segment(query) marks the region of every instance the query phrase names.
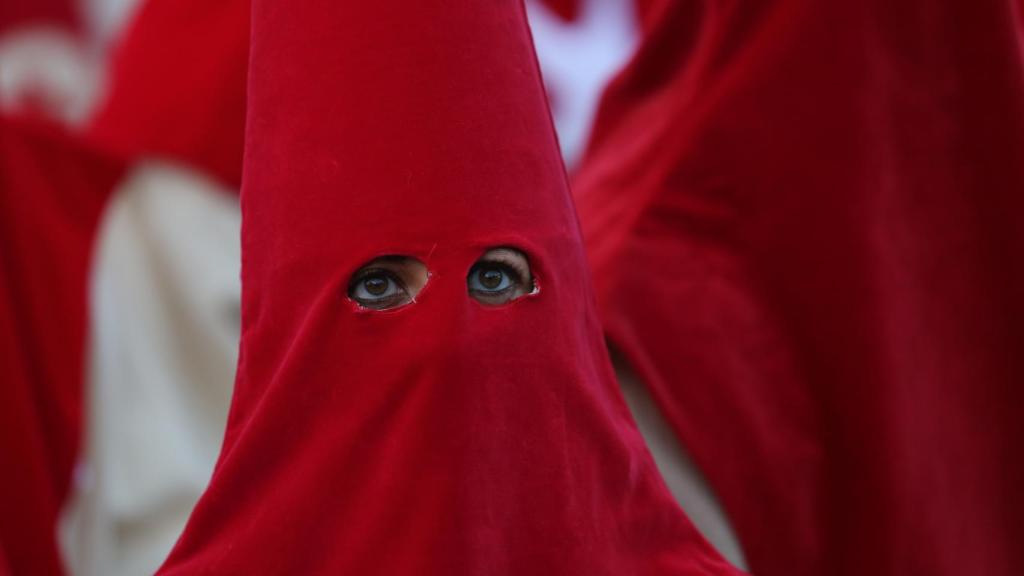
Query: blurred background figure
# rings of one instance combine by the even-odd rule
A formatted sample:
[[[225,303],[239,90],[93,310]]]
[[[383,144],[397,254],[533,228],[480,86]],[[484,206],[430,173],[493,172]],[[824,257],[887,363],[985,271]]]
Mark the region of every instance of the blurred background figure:
[[[0,467],[7,471],[0,483],[0,573],[27,574],[61,574],[62,562],[56,546],[55,525],[67,495],[81,437],[81,407],[86,325],[86,293],[91,244],[107,196],[122,172],[120,163],[89,150],[57,125],[45,121],[81,122],[94,98],[97,71],[89,57],[80,13],[72,2],[11,0],[0,3],[0,262],[0,366],[4,367],[0,396]]]
[[[806,0],[697,2],[651,1],[642,16],[645,37],[634,58],[607,88],[574,187],[608,339],[617,352],[623,384],[685,447],[723,504],[754,575],[1010,575],[1024,573],[1024,501],[1017,495],[1024,478],[1024,306],[1024,40],[1019,0],[968,3],[931,1],[831,3]]]
[[[106,93],[83,132],[89,144],[125,161],[129,167],[107,208],[93,265],[91,353],[87,379],[86,437],[74,492],[62,526],[62,543],[70,571],[77,574],[150,574],[165,557],[208,480],[220,446],[234,374],[239,332],[239,215],[236,195],[240,180],[245,103],[244,93],[248,47],[248,1],[147,0],[136,8],[111,55]]]
[[[13,574],[58,574],[62,572],[55,531],[56,522],[66,500],[82,434],[82,404],[87,326],[87,290],[93,241],[106,202],[125,170],[120,162],[89,149],[59,127],[0,116],[0,262],[0,364],[3,368],[3,384],[0,388],[0,467],[9,472],[0,477],[0,559]]]
[[[64,562],[69,572],[84,574],[136,574],[152,572],[169,550],[209,477],[220,443],[233,377],[238,334],[238,216],[237,199],[243,134],[245,65],[248,47],[248,3],[156,0],[142,4],[92,2],[77,6],[83,15],[67,28],[78,59],[98,64],[77,69],[102,89],[84,91],[81,85],[42,82],[64,61],[43,59],[19,46],[1,70],[16,79],[6,114],[71,125],[70,130],[50,129],[41,139],[74,140],[75,155],[92,154],[122,168],[115,179],[94,188],[102,200],[101,219],[86,226],[58,223],[35,234],[63,237],[61,228],[74,226],[85,249],[81,257],[52,262],[48,280],[71,263],[88,267],[88,282],[64,298],[73,304],[89,295],[91,327],[61,346],[72,353],[88,340],[86,360],[66,359],[71,373],[58,379],[65,417],[40,419],[34,428],[67,430],[64,452],[76,453],[79,462],[69,492],[57,487],[52,493],[65,514],[61,531]],[[12,182],[3,193],[23,192],[66,204],[67,184],[51,179]],[[12,565],[16,573],[55,573],[54,562],[37,550]],[[70,92],[89,111],[86,118],[72,117],[61,106]],[[43,153],[30,157],[34,165],[68,171]],[[41,36],[24,25],[3,39]],[[10,72],[16,68],[37,71],[29,79]],[[70,476],[70,471],[56,470],[54,476]]]
[[[101,60],[93,49],[78,5],[72,0],[6,0],[0,4],[0,111],[30,113],[61,119],[66,122],[79,123],[85,120],[96,97],[101,80],[99,66]]]

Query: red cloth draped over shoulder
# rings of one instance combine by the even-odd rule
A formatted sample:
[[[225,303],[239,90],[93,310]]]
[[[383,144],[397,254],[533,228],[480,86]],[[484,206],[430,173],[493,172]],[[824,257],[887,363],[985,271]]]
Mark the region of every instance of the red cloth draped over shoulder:
[[[93,242],[103,205],[122,172],[122,165],[89,151],[59,129],[0,117],[0,371],[0,471],[0,547],[12,574],[59,574],[63,571],[56,545],[56,520],[68,490],[81,434],[82,386],[85,369],[83,357],[87,312],[87,279]]]
[[[243,212],[242,333],[239,368],[224,446],[210,483],[161,574],[486,574],[491,575],[734,574],[692,527],[660,479],[614,381],[597,318],[577,224],[520,0],[425,0],[403,3],[255,0],[254,7]],[[418,258],[430,269],[430,280],[414,302],[390,312],[364,309],[346,296],[349,278],[372,258],[397,254]],[[489,246],[524,250],[537,280],[538,291],[502,306],[485,306],[467,295],[468,270]]]
[[[660,1],[641,49],[604,95],[590,145],[574,185],[607,336],[648,384],[677,433],[710,480],[736,527],[753,573],[761,575],[1024,574],[1024,501],[1018,496],[1024,477],[1024,161],[1024,70],[1019,2],[830,2],[783,0],[775,2]]]
[[[236,189],[240,186],[245,115],[245,86],[249,44],[249,0],[145,0],[124,34],[114,54],[108,94],[88,127],[88,137],[95,145],[128,160],[149,156],[180,162],[215,176],[228,187]]]

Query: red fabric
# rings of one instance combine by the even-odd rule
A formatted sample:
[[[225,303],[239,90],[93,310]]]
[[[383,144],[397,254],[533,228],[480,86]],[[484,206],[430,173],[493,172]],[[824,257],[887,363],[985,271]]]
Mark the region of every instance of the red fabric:
[[[109,93],[89,127],[89,138],[101,147],[127,159],[143,156],[158,156],[189,164],[221,179],[224,184],[237,189],[240,184],[245,112],[245,84],[249,35],[249,0],[145,0],[114,55]]]
[[[162,574],[732,574],[683,516],[659,478],[614,383],[596,316],[579,234],[520,1],[435,0],[403,3],[314,1],[298,3],[256,0],[253,10],[253,42],[243,208],[243,296],[241,358],[224,447],[212,480],[164,568]],[[387,312],[361,310],[345,296],[349,276],[368,260],[384,254],[411,254],[427,264],[432,276],[414,304]],[[500,307],[486,308],[466,295],[466,272],[487,247],[512,245],[527,251],[541,291]]]
[[[568,22],[575,21],[578,17],[581,11],[583,2],[591,0],[539,0],[547,7],[561,18]]]
[[[574,184],[607,334],[645,381],[720,497],[739,534],[753,573],[760,575],[1024,575],[1024,457],[1024,299],[1024,82],[1018,2],[822,2],[814,0],[700,2],[672,0],[657,5],[655,22],[633,62],[612,84],[603,99],[590,147]]]
[[[71,0],[3,0],[0,4],[0,34],[20,25],[56,25],[76,29],[79,25],[79,16],[76,9],[76,3]]]
[[[61,565],[56,546],[56,518],[66,495],[80,437],[87,270],[102,206],[122,171],[119,165],[88,152],[57,129],[17,123],[0,117],[0,365],[4,377],[0,392],[0,488],[0,545],[12,574],[61,574]]]

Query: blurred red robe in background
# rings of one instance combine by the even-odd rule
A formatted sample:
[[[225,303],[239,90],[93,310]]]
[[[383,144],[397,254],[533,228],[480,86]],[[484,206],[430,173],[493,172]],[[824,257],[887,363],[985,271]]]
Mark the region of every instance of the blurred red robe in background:
[[[647,3],[645,40],[631,64],[606,92],[587,153],[574,183],[607,336],[651,389],[667,418],[721,499],[739,535],[752,572],[764,576],[835,574],[1011,575],[1024,573],[1024,457],[1024,75],[1020,4],[1015,0],[957,3],[923,1],[838,3],[787,0],[743,2],[668,1]]]
[[[63,574],[57,543],[57,519],[65,505],[82,438],[88,321],[88,286],[98,228],[109,199],[130,175],[133,164],[148,158],[165,158],[210,174],[231,189],[239,185],[245,104],[244,82],[248,48],[248,1],[221,2],[149,0],[139,10],[116,51],[108,96],[82,135],[37,119],[34,108],[27,111],[31,118],[0,117],[0,252],[4,263],[0,271],[0,364],[5,372],[0,392],[0,466],[20,473],[6,476],[0,488],[0,555],[14,574]],[[73,10],[49,2],[33,5],[31,15],[17,2],[0,10],[14,24],[48,22],[76,23]]]
[[[4,0],[0,5],[0,34],[18,26],[42,24],[60,26],[75,30],[80,26],[80,17],[76,3],[72,0]]]
[[[56,521],[68,491],[80,440],[86,321],[86,286],[93,242],[103,207],[125,168],[120,162],[89,150],[60,128],[0,118],[0,292],[0,361],[3,383],[0,387],[0,467],[6,471],[0,482],[0,547],[12,574],[59,574],[63,571],[56,543]]]

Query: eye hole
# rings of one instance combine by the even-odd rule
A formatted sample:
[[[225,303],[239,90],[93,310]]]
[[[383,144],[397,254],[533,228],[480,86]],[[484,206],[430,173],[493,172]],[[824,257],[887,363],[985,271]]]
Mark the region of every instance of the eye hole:
[[[361,267],[353,276],[349,283],[348,290],[348,297],[365,309],[383,310],[397,308],[413,302],[416,296],[426,283],[428,275],[425,265],[414,258],[403,256],[384,256],[376,259]]]
[[[488,251],[473,265],[467,277],[467,287],[470,296],[486,305],[499,305],[509,302],[533,291],[534,285],[528,261],[525,255],[518,250],[510,248],[496,248]]]

